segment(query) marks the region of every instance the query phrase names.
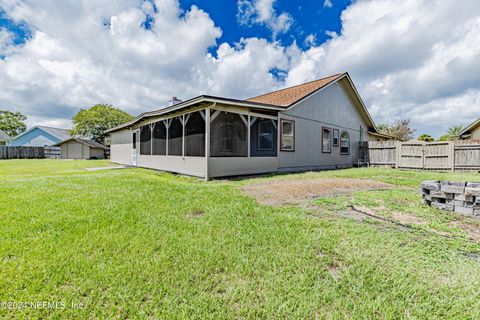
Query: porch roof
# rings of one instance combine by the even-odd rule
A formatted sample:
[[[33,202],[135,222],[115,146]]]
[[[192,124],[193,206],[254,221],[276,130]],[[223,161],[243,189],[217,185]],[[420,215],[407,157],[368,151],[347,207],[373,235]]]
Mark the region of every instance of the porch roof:
[[[208,103],[219,103],[234,106],[249,107],[259,109],[269,110],[276,111],[282,111],[286,109],[280,106],[264,103],[253,102],[242,100],[221,97],[206,95],[202,95],[197,97],[196,97],[174,105],[172,106],[149,112],[146,112],[141,114],[132,120],[128,122],[115,127],[105,131],[107,133],[115,131],[131,126],[145,118],[156,116],[159,116],[173,112],[182,110],[197,104]]]

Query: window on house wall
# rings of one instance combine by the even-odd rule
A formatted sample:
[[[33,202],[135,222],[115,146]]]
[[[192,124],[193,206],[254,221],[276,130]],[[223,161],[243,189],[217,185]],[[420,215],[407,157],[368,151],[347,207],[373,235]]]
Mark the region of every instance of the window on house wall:
[[[170,125],[168,129],[168,155],[177,156],[182,156],[182,146],[183,130],[183,126],[179,116],[171,119]]]
[[[143,155],[151,155],[151,132],[150,125],[145,125],[147,126],[142,126],[140,132],[140,154]]]
[[[166,140],[167,132],[166,127],[164,121],[160,121],[156,123],[155,124],[153,129],[152,140],[152,154],[155,155],[166,155]]]
[[[185,116],[186,123],[185,128],[185,155],[193,157],[205,157],[205,121],[203,115],[203,110],[189,114]]]
[[[274,149],[274,125],[271,119],[265,119],[263,120],[258,120],[257,133],[257,150],[262,151],[270,151]]]
[[[338,147],[340,143],[340,138],[339,129],[333,129],[333,145],[334,147]]]
[[[322,152],[326,153],[330,153],[331,151],[331,130],[332,129],[323,127],[322,130]]]
[[[343,154],[349,154],[350,144],[350,139],[349,132],[347,131],[342,131],[341,135],[340,148],[340,153]]]
[[[210,129],[210,156],[215,157],[244,157],[248,156],[247,128],[246,121],[246,116],[234,113],[221,111],[222,112],[213,111]]]
[[[295,149],[295,122],[293,121],[282,119],[281,122],[281,151],[294,151]]]

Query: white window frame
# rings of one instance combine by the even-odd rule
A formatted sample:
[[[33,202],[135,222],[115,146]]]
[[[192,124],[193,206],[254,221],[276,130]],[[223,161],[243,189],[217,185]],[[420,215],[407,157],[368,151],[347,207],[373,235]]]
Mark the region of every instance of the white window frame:
[[[295,151],[295,121],[293,120],[284,119],[280,119],[280,151],[293,152]],[[283,129],[284,123],[290,123],[292,127],[292,133],[293,134],[289,135],[284,134]],[[284,138],[284,137],[291,138],[292,140],[292,144],[291,148],[285,148],[283,144]]]

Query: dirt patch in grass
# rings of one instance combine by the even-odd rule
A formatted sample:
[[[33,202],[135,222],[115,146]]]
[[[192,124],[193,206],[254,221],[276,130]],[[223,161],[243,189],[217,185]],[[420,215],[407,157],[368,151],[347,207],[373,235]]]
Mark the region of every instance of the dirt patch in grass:
[[[480,225],[476,223],[472,224],[460,221],[451,221],[450,225],[461,228],[468,235],[469,239],[478,242],[480,242]]]
[[[398,212],[393,212],[392,217],[398,222],[404,225],[424,225],[428,223],[424,220],[424,219],[410,215],[404,213]]]
[[[260,203],[266,205],[278,206],[286,204],[297,204],[309,199],[328,196],[344,194],[350,194],[354,191],[388,189],[392,187],[387,184],[371,180],[357,179],[333,179],[318,178],[314,179],[303,179],[277,180],[250,184],[242,187],[242,191],[246,194],[255,198]]]

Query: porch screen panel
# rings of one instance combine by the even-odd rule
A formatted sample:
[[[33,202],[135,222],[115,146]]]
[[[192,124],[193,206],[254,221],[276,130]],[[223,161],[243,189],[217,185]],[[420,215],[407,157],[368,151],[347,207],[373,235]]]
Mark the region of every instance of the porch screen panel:
[[[167,133],[165,123],[162,121],[158,121],[160,122],[155,123],[152,136],[153,137],[152,142],[152,147],[153,155],[166,155],[166,135]]]
[[[248,157],[247,126],[239,114],[221,111],[214,119],[211,123],[210,152],[211,157]]]
[[[252,157],[273,157],[277,156],[277,135],[278,121],[269,119],[261,118],[256,118],[252,117],[251,132],[251,143],[250,141],[251,148],[250,153]],[[253,122],[253,118],[255,121]]]
[[[177,117],[172,119],[168,130],[168,155],[178,156],[182,156],[182,144],[183,126],[181,121],[179,117]]]
[[[140,154],[143,155],[151,155],[151,132],[150,127],[151,126],[148,125],[141,127],[140,134]]]
[[[205,121],[200,111],[188,115],[188,120],[185,127],[185,155],[195,157],[205,157]]]

